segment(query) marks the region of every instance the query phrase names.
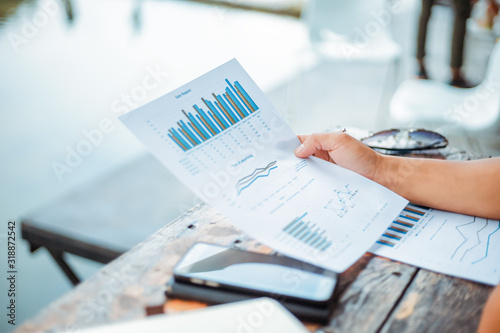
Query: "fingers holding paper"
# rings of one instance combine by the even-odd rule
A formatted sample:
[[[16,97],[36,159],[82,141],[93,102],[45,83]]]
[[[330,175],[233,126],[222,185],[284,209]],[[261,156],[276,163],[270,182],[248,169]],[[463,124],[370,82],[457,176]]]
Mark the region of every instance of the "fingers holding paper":
[[[294,151],[297,157],[305,158],[309,156],[314,156],[336,164],[340,166],[351,170],[373,180],[376,174],[380,163],[381,155],[375,152],[358,140],[343,132],[334,132],[332,133],[317,133],[309,135],[299,135],[299,140],[303,143]]]

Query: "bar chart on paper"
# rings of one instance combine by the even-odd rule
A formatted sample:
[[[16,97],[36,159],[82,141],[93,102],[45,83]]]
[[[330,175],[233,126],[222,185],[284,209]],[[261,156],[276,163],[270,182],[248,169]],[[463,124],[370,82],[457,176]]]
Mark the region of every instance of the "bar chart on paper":
[[[307,221],[307,212],[300,216],[294,219],[282,229],[283,233],[297,242],[301,244],[306,245],[311,248],[321,251],[321,252],[327,250],[332,244],[331,240],[327,236],[327,231],[319,227],[314,223],[310,221]]]
[[[206,84],[197,81],[188,83],[169,94],[143,107],[141,115],[137,112],[123,116],[123,121],[137,128],[148,145],[155,147],[154,151],[160,152],[157,157],[166,165],[173,159],[178,160],[185,173],[180,178],[196,176],[231,159],[238,159],[241,152],[265,148],[263,142],[274,136],[272,125],[276,120],[276,113],[261,111],[270,108],[270,103],[262,98],[262,93],[243,71],[218,75],[206,75],[201,78]]]
[[[192,105],[193,112],[181,110],[185,118],[177,122],[177,128],[171,127],[168,131],[168,137],[173,140],[184,152],[210,139],[251,114],[260,109],[239,82],[235,80],[233,85],[229,80],[225,79],[227,86],[224,92],[220,94],[211,93],[212,100],[202,97],[201,101],[204,106]]]
[[[500,225],[499,221],[441,211],[411,204],[408,204],[405,208],[386,230],[370,251],[375,254],[438,272],[494,285],[500,282]]]
[[[428,208],[412,204],[408,204],[403,210],[399,216],[395,219],[386,231],[382,236],[376,243],[379,244],[390,247],[394,247],[397,243],[399,241],[413,229],[427,212]]]

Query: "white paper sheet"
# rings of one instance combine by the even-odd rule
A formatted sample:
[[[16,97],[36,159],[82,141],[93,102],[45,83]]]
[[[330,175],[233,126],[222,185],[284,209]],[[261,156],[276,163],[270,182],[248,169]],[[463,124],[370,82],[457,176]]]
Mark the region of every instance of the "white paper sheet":
[[[77,333],[133,333],[142,332],[155,333],[180,332],[227,333],[232,332],[273,333],[277,332],[298,333],[305,333],[309,332],[306,327],[285,308],[275,300],[268,298],[257,298],[250,300],[235,302],[228,304],[211,306],[206,308],[186,311],[178,313],[156,315],[137,320],[122,322],[75,331]]]
[[[488,284],[495,285],[500,282],[500,225],[498,220],[492,220],[442,211],[409,204],[401,213],[372,248],[371,253],[437,272]]]
[[[338,272],[344,271],[366,252],[408,201],[383,187],[350,171],[316,158],[300,159],[294,156],[294,149],[301,144],[291,129],[235,59],[168,94],[120,118],[125,125],[144,143],[163,164],[203,200],[210,203],[251,236],[282,253]]]

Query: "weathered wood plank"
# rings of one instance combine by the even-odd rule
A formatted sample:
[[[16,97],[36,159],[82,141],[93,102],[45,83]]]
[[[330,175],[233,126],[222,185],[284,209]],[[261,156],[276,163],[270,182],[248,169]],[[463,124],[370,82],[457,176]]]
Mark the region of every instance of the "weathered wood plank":
[[[484,304],[493,287],[424,270],[419,270],[414,280],[405,293],[401,301],[382,329],[382,333],[391,332],[424,332],[428,333],[439,332],[467,333],[476,331]]]
[[[338,279],[337,285],[335,291],[334,299],[338,299],[343,292],[355,281],[358,276],[366,267],[372,259],[374,255],[370,253],[365,253],[357,262],[350,267],[343,273],[339,274]]]
[[[368,264],[364,270],[362,270],[353,283],[342,293],[333,313],[328,332],[377,332],[391,312],[397,303],[401,295],[412,279],[417,269],[410,266],[378,257],[374,257]]]

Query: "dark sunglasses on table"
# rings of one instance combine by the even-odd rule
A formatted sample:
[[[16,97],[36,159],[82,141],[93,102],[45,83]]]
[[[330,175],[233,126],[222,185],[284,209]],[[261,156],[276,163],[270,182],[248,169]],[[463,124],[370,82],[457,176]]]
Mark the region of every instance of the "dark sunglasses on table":
[[[374,149],[381,149],[393,151],[405,152],[419,150],[425,150],[443,148],[448,145],[448,140],[441,134],[431,131],[423,129],[391,129],[374,133],[368,137],[361,139],[362,142]]]

